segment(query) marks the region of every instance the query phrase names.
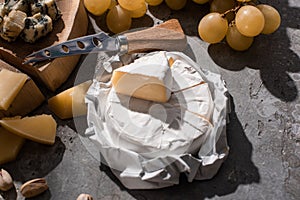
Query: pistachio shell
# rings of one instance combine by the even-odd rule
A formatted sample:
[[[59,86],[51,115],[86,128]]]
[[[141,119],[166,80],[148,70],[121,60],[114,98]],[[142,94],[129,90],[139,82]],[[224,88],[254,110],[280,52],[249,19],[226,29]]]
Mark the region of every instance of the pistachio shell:
[[[13,182],[12,178],[8,172],[6,170],[2,169],[0,171],[0,190],[2,191],[6,191],[10,190],[13,186]]]
[[[38,195],[44,192],[48,189],[48,186],[46,180],[43,178],[39,178],[35,179],[28,181],[21,186],[20,191],[23,196],[27,198],[33,197]]]
[[[80,194],[77,198],[77,200],[93,200],[93,197],[91,195],[87,194]]]

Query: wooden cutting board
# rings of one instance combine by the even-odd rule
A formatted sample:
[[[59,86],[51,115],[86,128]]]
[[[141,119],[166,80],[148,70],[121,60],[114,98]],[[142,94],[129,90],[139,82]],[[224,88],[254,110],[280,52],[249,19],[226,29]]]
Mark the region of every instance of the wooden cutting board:
[[[56,0],[58,6],[62,13],[62,18],[54,22],[53,27],[53,31],[33,44],[27,43],[18,38],[15,42],[10,43],[0,38],[0,58],[10,64],[16,67],[22,71],[44,83],[50,90],[54,91],[65,82],[75,67],[80,57],[79,55],[54,59],[54,60],[42,62],[37,64],[23,64],[25,57],[31,53],[55,44],[63,42],[67,40],[85,35],[87,31],[88,23],[88,19],[82,0]]]

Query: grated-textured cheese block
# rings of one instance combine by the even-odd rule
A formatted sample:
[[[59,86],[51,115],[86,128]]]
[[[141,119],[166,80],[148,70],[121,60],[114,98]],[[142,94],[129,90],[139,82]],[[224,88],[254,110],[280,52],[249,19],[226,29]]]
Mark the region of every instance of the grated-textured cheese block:
[[[0,110],[7,110],[25,83],[28,77],[28,76],[22,73],[13,72],[9,70],[5,69],[2,69],[0,72]]]
[[[143,57],[130,64],[120,68],[114,70],[112,77],[112,83],[115,90],[118,93],[146,100],[161,102],[167,102],[170,98],[172,83],[173,80],[171,71],[168,60],[166,56],[166,52],[160,52],[155,54]]]
[[[40,115],[31,117],[25,117],[21,119],[17,119],[15,118],[11,119],[7,118],[0,120],[0,125],[7,130],[15,134],[30,140],[41,143],[46,144],[54,144],[55,140],[56,132],[56,127],[57,125],[55,121],[51,115],[47,115],[43,114],[44,115]]]

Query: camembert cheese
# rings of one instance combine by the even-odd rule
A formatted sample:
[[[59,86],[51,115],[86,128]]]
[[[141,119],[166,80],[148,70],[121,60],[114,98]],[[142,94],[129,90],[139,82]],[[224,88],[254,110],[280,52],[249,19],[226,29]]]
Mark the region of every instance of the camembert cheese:
[[[164,60],[157,61],[157,63],[168,62],[168,59],[171,66],[172,84],[168,85],[172,92],[170,98],[167,102],[160,102],[150,101],[139,98],[133,98],[129,95],[123,95],[116,92],[115,88],[108,84],[102,86],[98,95],[97,101],[99,115],[103,121],[101,135],[96,135],[91,139],[105,138],[109,141],[111,145],[117,148],[127,149],[138,153],[147,158],[153,158],[163,155],[190,153],[195,153],[211,133],[213,127],[210,121],[214,108],[214,103],[208,85],[205,81],[200,73],[180,54],[169,52],[162,56],[164,52],[157,52],[148,57],[147,55],[138,61],[149,62],[148,59],[152,59],[154,55]]]
[[[155,54],[143,57],[138,59],[134,62],[130,64],[114,70],[112,78],[112,83],[114,88],[117,93],[123,94],[141,99],[159,102],[167,102],[170,98],[172,83],[172,75],[168,60],[166,56],[166,52],[160,52]]]

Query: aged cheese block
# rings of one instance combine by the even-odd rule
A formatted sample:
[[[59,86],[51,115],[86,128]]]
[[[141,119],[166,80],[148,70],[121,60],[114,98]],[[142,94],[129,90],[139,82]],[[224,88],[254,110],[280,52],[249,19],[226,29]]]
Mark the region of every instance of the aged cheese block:
[[[3,93],[0,96],[0,102],[5,101],[7,104],[7,99],[12,100],[9,104],[9,108],[6,110],[0,110],[0,118],[5,117],[15,116],[17,115],[24,116],[39,106],[45,99],[43,95],[32,79],[18,70],[6,63],[0,60],[0,75],[3,69],[8,70],[12,73],[16,74],[17,72],[22,77],[26,76],[25,82],[18,92],[17,92],[15,97],[10,96],[7,94],[13,92],[12,88],[16,88],[18,81],[13,80],[11,79],[7,81],[5,80],[9,77],[0,78],[0,86],[1,88],[0,93]],[[9,84],[13,85],[10,88]],[[8,92],[5,95],[4,92]]]
[[[79,116],[84,115],[87,113],[87,108],[85,102],[85,96],[88,89],[91,84],[92,81],[88,81],[68,89],[49,99],[48,101],[48,105],[51,111],[52,110],[59,118],[63,119],[66,119]]]
[[[0,165],[11,161],[15,160],[17,156],[25,141],[25,139],[19,136],[8,131],[2,127],[0,127]]]
[[[80,57],[80,55],[65,57],[34,64],[23,64],[26,56],[34,52],[50,46],[56,44],[78,37],[85,35],[87,31],[88,23],[87,15],[85,9],[81,0],[74,0],[70,1],[62,0],[56,0],[57,6],[61,11],[61,18],[54,22],[53,23],[53,31],[48,34],[47,37],[42,38],[33,44],[28,43],[19,39],[12,43],[10,43],[0,38],[0,58],[10,64],[17,67],[31,76],[36,78],[45,84],[50,89],[54,91],[65,82],[75,67]]]
[[[171,71],[167,57],[165,52],[159,52],[159,53],[149,56],[138,59],[134,62],[130,64],[120,68],[114,70],[112,77],[112,83],[114,88],[117,93],[123,94],[146,100],[161,102],[167,102],[170,97],[173,77],[172,76]]]
[[[33,140],[33,141],[45,144],[54,144],[55,140],[56,132],[56,127],[57,125],[55,121],[51,115],[47,115],[43,114],[44,115],[40,115],[31,117],[25,117],[21,119],[12,118],[12,119],[7,118],[0,120],[0,125],[6,129],[7,130],[15,134],[25,138],[28,139]]]
[[[0,110],[7,110],[25,83],[27,79],[27,75],[23,74],[24,73],[19,73],[7,70],[8,69],[4,69],[0,71]]]

